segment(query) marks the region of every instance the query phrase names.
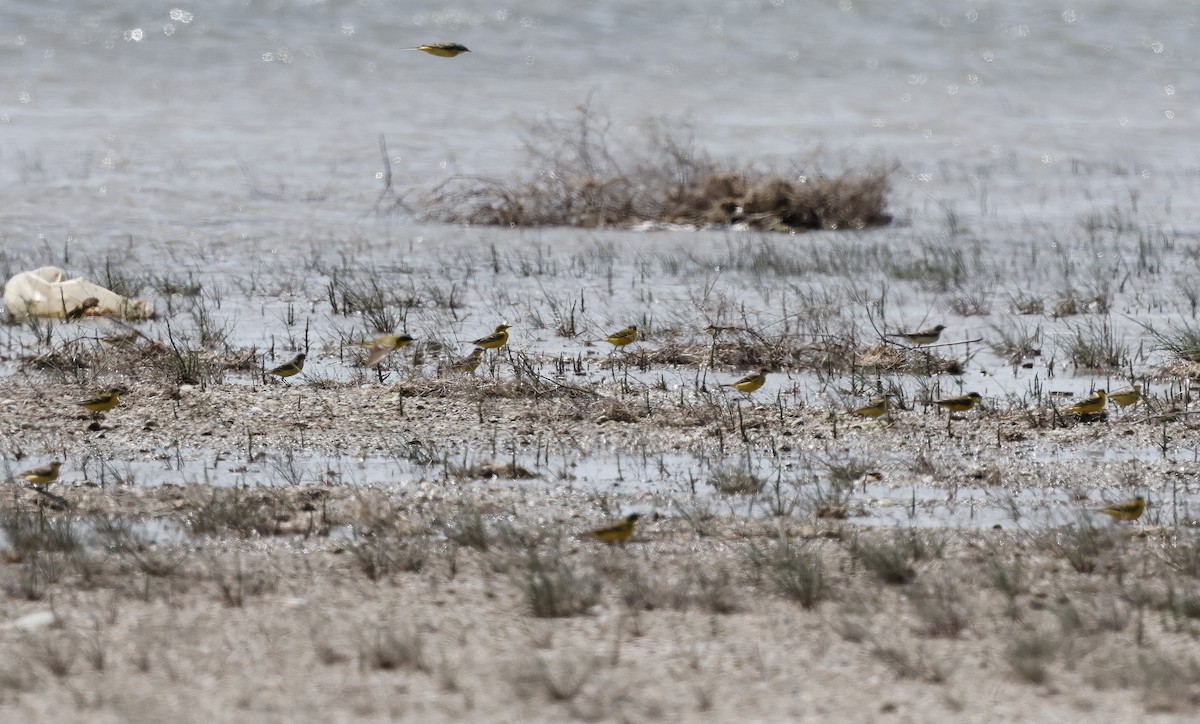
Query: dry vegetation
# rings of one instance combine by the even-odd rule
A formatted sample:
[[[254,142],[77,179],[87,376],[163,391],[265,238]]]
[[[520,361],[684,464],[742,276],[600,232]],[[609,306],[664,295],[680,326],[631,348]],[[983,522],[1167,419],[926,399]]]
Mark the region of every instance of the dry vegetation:
[[[780,232],[825,229],[860,229],[889,224],[892,217],[887,213],[888,171],[881,167],[829,176],[802,166],[787,174],[722,166],[698,149],[689,132],[666,127],[662,122],[646,124],[637,143],[618,138],[609,122],[584,107],[575,123],[547,122],[532,128],[526,147],[529,171],[506,180],[459,176],[436,188],[425,202],[433,219],[450,222],[515,227],[568,226],[591,228],[624,227],[653,222],[705,227],[743,225],[751,229]]]
[[[16,719],[293,719],[308,716],[487,720],[506,705],[530,719],[697,719],[903,716],[959,721],[1004,708],[1065,718],[1195,717],[1200,698],[1200,546],[1190,469],[1197,334],[1187,321],[1145,330],[1158,358],[1122,324],[1128,299],[1112,286],[1080,289],[1076,278],[1108,279],[1112,268],[1063,271],[1055,289],[1009,294],[1010,310],[979,342],[958,334],[941,346],[914,348],[885,341],[897,328],[896,297],[966,317],[989,314],[1014,266],[997,264],[949,212],[943,236],[895,241],[844,233],[797,254],[787,237],[739,232],[708,246],[650,250],[600,242],[571,251],[497,243],[384,268],[316,251],[287,255],[287,269],[250,268],[227,287],[103,266],[105,282],[128,293],[159,291],[163,317],[145,325],[35,321],[5,328],[0,431],[8,493],[0,501],[0,642],[17,654],[0,667],[0,710]],[[508,188],[466,183],[443,189],[441,214],[500,223],[627,225],[651,218],[694,224],[861,226],[870,192],[834,214],[759,207],[760,188],[795,197],[798,188],[717,170],[689,145],[649,132],[646,151],[618,159],[604,126],[585,111],[579,127],[542,136],[567,142],[532,147],[544,173]],[[1084,416],[1063,413],[1070,400],[1055,394],[1056,362],[1095,385],[1143,379],[1148,394],[1136,407]],[[644,310],[636,344],[614,350],[596,344],[603,297]],[[1002,363],[986,370],[1004,392],[951,419],[931,401],[966,391],[988,346]],[[521,334],[469,374],[451,372],[449,363],[502,314]],[[1145,492],[1153,505],[1136,525],[1110,525],[1085,511],[1116,493]],[[578,538],[579,532],[634,511],[644,515],[632,542],[610,548]],[[15,470],[53,454],[69,471],[48,495],[18,485]],[[360,340],[389,330],[413,331],[419,340],[366,370]],[[71,400],[116,382],[132,390],[119,407],[92,421]],[[311,366],[286,382],[265,379],[262,370],[303,350]],[[255,346],[239,345],[229,309],[254,306]],[[974,517],[1003,510],[1001,528],[970,532],[917,526],[941,519],[989,528]],[[771,385],[749,396],[730,390],[731,380],[764,367]],[[862,421],[849,411],[879,394],[892,400],[889,417]]]
[[[688,516],[649,516],[627,547],[610,547],[578,539],[579,521],[527,514],[514,494],[443,492],[399,507],[386,491],[325,487],[240,491],[198,487],[75,491],[72,513],[48,510],[33,493],[0,504],[4,542],[0,587],[6,597],[0,642],[17,654],[0,668],[0,706],[18,716],[57,708],[65,721],[112,715],[156,717],[186,705],[197,719],[349,711],[360,717],[398,717],[436,710],[437,718],[482,719],[496,706],[519,704],[527,716],[608,719],[630,715],[725,719],[749,705],[738,690],[783,687],[802,669],[837,687],[872,679],[872,699],[853,702],[813,691],[811,702],[826,712],[852,716],[897,709],[934,720],[1024,699],[1027,686],[1047,713],[1136,719],[1148,713],[1193,717],[1200,706],[1200,663],[1191,644],[1200,631],[1200,541],[1193,532],[1069,524],[1042,530],[969,533],[912,529],[856,530],[815,518],[808,508],[787,519],[759,520],[709,515],[703,536]],[[767,719],[790,715],[788,696],[753,704]],[[235,713],[204,693],[212,685],[240,703]],[[811,666],[826,656],[846,663],[818,674]]]

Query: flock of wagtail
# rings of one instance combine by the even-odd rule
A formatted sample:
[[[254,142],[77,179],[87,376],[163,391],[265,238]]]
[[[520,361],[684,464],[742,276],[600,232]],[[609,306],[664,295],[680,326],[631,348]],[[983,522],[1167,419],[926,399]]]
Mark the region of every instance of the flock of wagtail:
[[[1141,386],[1135,384],[1112,393],[1099,389],[1085,399],[1066,408],[1066,413],[1082,416],[1099,414],[1109,401],[1123,408],[1141,400]],[[510,325],[500,323],[492,333],[473,341],[475,347],[472,353],[450,365],[451,371],[472,373],[477,369],[485,352],[501,348],[508,342]],[[407,334],[390,334],[360,343],[368,352],[366,367],[378,365],[388,354],[412,343],[415,339]],[[633,534],[639,515],[634,513],[611,525],[583,534],[609,544],[626,542]],[[56,461],[22,472],[18,476],[31,486],[43,491],[57,480],[62,462]],[[1095,509],[1120,521],[1133,521],[1141,516],[1145,508],[1145,498],[1138,496],[1133,499]],[[926,329],[887,336],[902,339],[915,346],[927,346],[937,343],[946,327],[940,324]],[[977,392],[934,400],[936,405],[952,414],[968,412],[982,398]],[[122,388],[114,387],[99,396],[81,401],[79,405],[97,415],[110,410],[118,404]],[[433,43],[402,49],[420,51],[439,57],[451,58],[471,51],[460,43]],[[727,385],[748,396],[759,389],[766,383],[768,370],[761,369]],[[851,411],[855,415],[876,419],[889,413],[890,407],[887,397],[878,397]],[[292,360],[266,371],[271,375],[284,379],[303,372],[306,355],[300,352]],[[631,325],[601,339],[617,348],[631,344],[638,339],[637,326]]]
[[[1082,416],[1097,415],[1109,401],[1123,408],[1141,400],[1141,386],[1135,384],[1110,394],[1102,389],[1065,409],[1068,414]],[[456,372],[473,373],[477,368],[485,351],[501,349],[508,343],[510,324],[498,324],[492,333],[472,341],[474,349],[469,355],[452,363],[450,369]],[[404,348],[415,340],[411,335],[394,333],[361,342],[357,345],[367,350],[366,367],[376,366],[391,352]],[[586,535],[608,543],[624,543],[632,534],[639,516],[632,514],[612,525],[591,531]],[[31,487],[44,491],[58,479],[62,461],[55,460],[48,464],[27,470],[17,475]],[[1139,496],[1133,499],[1096,509],[1121,521],[1138,520],[1145,508],[1145,499]],[[115,408],[125,390],[119,387],[112,387],[102,394],[76,403],[96,416]],[[952,415],[969,411],[981,400],[979,393],[972,392],[964,395],[937,399],[932,402]],[[927,346],[936,343],[945,329],[943,324],[928,329],[889,335],[893,339],[902,339],[915,346]],[[746,395],[751,395],[765,384],[769,370],[760,370],[726,385]],[[891,412],[888,397],[878,397],[861,407],[851,410],[854,415],[870,418],[879,418]],[[600,338],[617,349],[629,345],[638,340],[638,329],[635,324]],[[303,372],[306,355],[301,353],[288,362],[266,371],[270,375],[282,378],[295,376]]]

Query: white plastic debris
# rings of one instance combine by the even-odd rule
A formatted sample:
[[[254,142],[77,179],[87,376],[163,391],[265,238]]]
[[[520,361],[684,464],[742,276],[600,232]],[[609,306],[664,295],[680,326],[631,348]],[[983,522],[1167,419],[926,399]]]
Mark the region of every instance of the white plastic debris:
[[[16,321],[24,321],[33,317],[77,318],[81,316],[115,316],[126,319],[144,319],[154,316],[153,310],[147,308],[144,300],[131,300],[82,278],[64,280],[64,272],[56,267],[49,266],[16,274],[5,284],[3,300],[7,314]]]

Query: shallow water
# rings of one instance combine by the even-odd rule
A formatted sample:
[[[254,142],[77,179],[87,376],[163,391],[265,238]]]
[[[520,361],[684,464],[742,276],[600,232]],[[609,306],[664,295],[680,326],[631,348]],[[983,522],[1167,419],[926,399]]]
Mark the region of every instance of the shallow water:
[[[137,291],[164,315],[141,328],[150,336],[197,336],[205,324],[219,328],[230,347],[273,351],[272,365],[308,345],[307,380],[362,380],[344,344],[368,333],[369,321],[332,310],[330,284],[384,284],[415,306],[393,310],[410,334],[445,345],[416,368],[397,354],[392,375],[430,374],[503,319],[516,324],[512,342],[549,373],[555,359],[579,360],[583,380],[613,378],[603,351],[588,342],[635,321],[660,345],[668,335],[704,341],[706,325],[745,325],[767,334],[851,333],[868,342],[883,332],[945,322],[949,340],[983,340],[944,351],[969,362],[959,380],[898,379],[915,398],[977,390],[996,405],[1020,408],[1057,393],[1062,401],[1148,373],[1166,359],[1150,330],[1197,322],[1191,298],[1200,270],[1200,157],[1188,140],[1200,132],[1200,61],[1194,40],[1200,9],[1190,2],[1112,3],[1053,9],[1029,0],[1001,3],[618,2],[589,7],[549,0],[508,8],[478,1],[425,7],[379,2],[216,2],[190,8],[143,1],[125,3],[13,1],[0,6],[0,62],[7,69],[0,102],[0,181],[8,191],[0,217],[0,275],[51,263],[103,283],[114,275],[200,284],[199,297],[172,294],[148,280]],[[378,137],[385,135],[397,189],[413,198],[456,174],[505,176],[527,163],[521,141],[535,120],[571,120],[589,100],[616,140],[636,138],[651,117],[692,127],[700,146],[739,163],[803,173],[882,162],[894,168],[890,227],[869,231],[764,237],[740,231],[603,231],[463,228],[372,212],[381,187]],[[355,484],[410,481],[430,473],[391,459],[356,460],[335,455],[303,458],[304,475]],[[837,407],[858,403],[866,395],[807,373],[774,374],[755,400]],[[1068,360],[1072,337],[1102,332],[1127,349],[1121,373],[1073,369]],[[615,457],[594,453],[577,462],[573,485],[660,487],[649,467],[631,479],[614,473]],[[193,450],[182,464],[120,460],[139,483],[203,480],[206,453]],[[1003,333],[1036,334],[1041,355],[1014,367],[990,346]],[[695,368],[626,372],[632,384],[659,384],[683,394],[696,384]],[[18,373],[18,355],[40,351],[30,329],[7,326],[0,375]],[[1143,449],[1048,449],[1047,463],[1100,454],[1104,461],[1153,460],[1159,452]],[[442,40],[463,42],[474,52],[447,60],[397,48]],[[1108,313],[1054,316],[1056,302],[1069,295],[1106,302]],[[98,323],[56,328],[57,342],[110,332]],[[1015,299],[1042,299],[1044,314],[1014,315]],[[282,484],[287,475],[265,461],[255,480]],[[1160,397],[1184,393],[1179,384],[1152,382],[1146,390]],[[744,370],[704,371],[709,382],[731,382]],[[692,458],[675,463],[699,476],[708,463]],[[252,374],[226,374],[227,384],[255,384]],[[1174,454],[1195,455],[1185,439]],[[967,302],[984,313],[961,316]],[[556,331],[571,321],[574,337]]]
[[[898,162],[896,211],[921,215],[943,203],[1001,226],[1066,220],[1140,196],[1144,207],[1186,201],[1197,175],[1197,154],[1181,141],[1200,132],[1195,95],[1200,65],[1193,38],[1200,11],[1190,2],[1111,3],[1053,10],[1037,2],[856,3],[732,2],[607,3],[584,10],[563,0],[526,1],[518,10],[475,1],[434,8],[375,2],[214,2],[191,8],[138,0],[115,7],[99,0],[57,3],[15,0],[0,10],[6,34],[0,53],[6,72],[0,176],[15,195],[4,210],[9,241],[36,249],[38,233],[55,249],[71,234],[89,247],[131,234],[139,241],[194,236],[203,239],[377,236],[387,233],[363,217],[379,190],[377,136],[386,134],[401,189],[427,189],[453,173],[506,174],[523,161],[520,136],[532,119],[569,116],[586,99],[611,117],[618,136],[653,116],[693,123],[700,142],[714,153],[756,164],[785,164],[821,148],[827,165],[876,157]],[[446,60],[398,48],[438,39],[456,39],[473,53]],[[1169,224],[1197,229],[1195,210],[1174,208]],[[402,222],[392,227],[396,239],[413,237]]]

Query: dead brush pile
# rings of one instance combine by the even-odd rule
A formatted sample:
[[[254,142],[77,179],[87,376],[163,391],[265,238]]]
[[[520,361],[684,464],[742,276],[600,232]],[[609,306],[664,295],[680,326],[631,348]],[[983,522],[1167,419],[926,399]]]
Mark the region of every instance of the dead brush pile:
[[[863,171],[849,171],[833,176],[799,170],[785,177],[771,172],[720,167],[695,147],[693,139],[656,122],[643,126],[638,147],[618,146],[610,137],[611,124],[596,117],[585,107],[576,123],[549,122],[533,127],[525,146],[530,158],[526,172],[505,180],[466,176],[454,177],[437,188],[424,200],[429,216],[437,221],[517,227],[568,226],[588,228],[627,227],[646,222],[707,226],[745,225],[755,230],[780,231],[830,229],[861,229],[891,223],[886,208],[889,186],[887,170],[879,166]]]

